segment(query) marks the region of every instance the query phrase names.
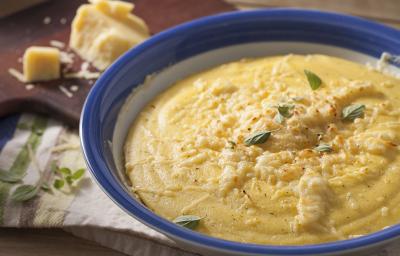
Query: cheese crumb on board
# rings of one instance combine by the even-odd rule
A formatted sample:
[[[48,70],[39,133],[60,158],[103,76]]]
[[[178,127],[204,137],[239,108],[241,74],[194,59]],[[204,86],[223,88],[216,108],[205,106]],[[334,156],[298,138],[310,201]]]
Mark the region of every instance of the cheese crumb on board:
[[[46,47],[32,46],[27,48],[24,54],[23,59],[23,71],[26,82],[45,81],[57,79],[60,77],[60,51],[56,48],[50,47]]]
[[[60,23],[64,25],[65,24],[67,23],[67,19],[65,18],[61,18],[60,21]]]
[[[70,53],[62,51],[60,53],[60,60],[62,63],[71,64],[74,62],[74,56],[76,56],[72,53]]]
[[[51,46],[56,47],[61,49],[65,47],[65,43],[60,41],[54,40],[50,40],[50,42],[49,42]]]
[[[60,91],[64,93],[67,97],[72,98],[73,96],[73,94],[69,91],[67,91],[69,90],[62,85],[59,85],[59,87]]]
[[[96,79],[102,74],[99,72],[91,72],[87,70],[80,70],[82,71],[69,73],[64,74],[64,78],[78,78],[90,80],[91,79]]]
[[[90,63],[85,61],[81,65],[80,70],[79,72],[65,73],[64,76],[66,78],[78,78],[90,80],[91,79],[96,79],[102,74],[99,72],[91,72],[89,69]]]
[[[80,7],[72,23],[72,27],[69,46],[74,50],[84,59],[92,63],[94,67],[100,70],[104,70],[118,57],[131,48],[145,40],[149,37],[149,32],[147,27],[143,20],[131,13],[134,7],[133,4],[120,1],[92,0],[89,4],[85,4]]]
[[[30,90],[34,89],[35,86],[32,84],[29,84],[25,85],[25,87],[26,90]]]
[[[74,92],[78,91],[79,87],[76,85],[72,85],[72,87],[71,85],[69,89],[73,92]]]
[[[9,74],[16,78],[19,81],[24,83],[25,82],[25,78],[23,74],[19,71],[13,68],[9,68],[8,70]]]
[[[47,25],[51,23],[51,18],[47,16],[43,19],[43,24]]]

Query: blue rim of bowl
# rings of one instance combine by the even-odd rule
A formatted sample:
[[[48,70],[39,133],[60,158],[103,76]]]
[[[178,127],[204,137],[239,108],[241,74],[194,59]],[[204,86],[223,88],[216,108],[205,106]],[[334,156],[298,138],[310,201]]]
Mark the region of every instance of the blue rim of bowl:
[[[192,21],[167,30],[156,35],[126,53],[107,69],[90,91],[83,108],[81,117],[80,130],[81,144],[86,162],[96,181],[102,189],[112,200],[129,214],[135,218],[156,230],[167,235],[194,245],[232,253],[291,255],[325,254],[337,252],[343,252],[371,246],[394,239],[400,235],[400,225],[396,225],[380,231],[357,238],[319,244],[290,246],[252,244],[229,241],[209,236],[180,227],[157,215],[135,199],[127,192],[108,168],[99,148],[104,143],[92,134],[98,132],[100,124],[96,121],[101,120],[98,108],[101,104],[98,99],[104,92],[107,84],[112,76],[116,74],[121,67],[136,55],[170,36],[190,30],[202,25],[215,22],[223,22],[233,18],[237,19],[254,15],[279,15],[295,17],[328,20],[332,23],[343,24],[373,33],[379,33],[379,36],[400,41],[400,31],[380,24],[356,17],[335,13],[296,9],[277,8],[277,9],[234,12],[230,12],[207,17]]]

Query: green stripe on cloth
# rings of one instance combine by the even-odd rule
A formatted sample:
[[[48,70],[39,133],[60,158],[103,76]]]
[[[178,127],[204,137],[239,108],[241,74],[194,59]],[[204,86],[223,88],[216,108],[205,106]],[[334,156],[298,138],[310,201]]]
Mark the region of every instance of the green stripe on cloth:
[[[32,123],[31,133],[27,141],[18,154],[11,167],[8,171],[21,175],[25,175],[30,163],[29,153],[28,149],[28,145],[30,145],[34,153],[35,152],[40,143],[44,130],[47,124],[47,119],[42,117],[35,117]],[[3,218],[4,216],[5,207],[8,196],[10,190],[14,184],[6,183],[0,181],[0,225],[2,225],[4,220]]]

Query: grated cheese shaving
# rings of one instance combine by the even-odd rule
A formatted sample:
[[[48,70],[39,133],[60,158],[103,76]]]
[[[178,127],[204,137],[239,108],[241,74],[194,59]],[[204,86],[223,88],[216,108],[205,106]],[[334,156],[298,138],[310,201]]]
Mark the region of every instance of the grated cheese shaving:
[[[67,19],[63,17],[63,18],[60,19],[60,23],[64,25],[65,24],[67,23]]]
[[[368,62],[364,65],[370,70],[375,70],[388,75],[393,76],[397,78],[400,78],[400,72],[395,72],[398,70],[391,70],[390,67],[390,61],[394,62],[395,63],[400,63],[400,56],[391,54],[386,52],[383,52],[380,57],[380,58],[376,63],[375,65],[372,64]]]
[[[43,24],[47,25],[51,23],[51,18],[47,16],[43,19]]]
[[[65,63],[69,64],[73,63],[73,59],[75,55],[74,54],[61,51],[60,52],[60,61],[63,63]]]
[[[8,70],[9,74],[16,78],[19,81],[25,83],[26,81],[26,80],[23,74],[19,71],[13,68],[9,68]]]
[[[100,72],[96,72],[84,71],[80,70],[82,71],[70,73],[64,74],[64,77],[67,78],[81,78],[90,80],[91,79],[97,79],[101,74]]]
[[[387,207],[382,207],[381,210],[381,215],[384,217],[388,216],[389,210],[389,208]]]
[[[348,237],[351,239],[356,238],[362,237],[364,235],[349,235]]]
[[[25,89],[28,90],[32,90],[35,86],[32,84],[27,84],[26,86],[25,84]]]
[[[65,47],[65,43],[60,41],[54,40],[50,40],[50,42],[49,42],[51,46],[56,47],[61,49]]]
[[[79,87],[76,85],[72,85],[72,87],[71,85],[69,89],[74,92],[78,91]]]
[[[59,87],[60,91],[64,93],[67,97],[72,98],[73,96],[73,94],[72,93],[68,91],[68,89],[61,85],[59,85]]]
[[[89,63],[85,61],[85,63],[84,61],[81,65],[81,71],[88,71],[89,69]]]

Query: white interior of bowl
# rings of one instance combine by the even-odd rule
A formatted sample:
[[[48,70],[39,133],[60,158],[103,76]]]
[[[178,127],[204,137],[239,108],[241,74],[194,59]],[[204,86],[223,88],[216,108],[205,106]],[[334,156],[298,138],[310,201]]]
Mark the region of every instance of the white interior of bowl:
[[[323,54],[342,58],[363,64],[370,63],[376,63],[377,59],[361,53],[347,49],[328,45],[300,42],[276,42],[264,42],[243,44],[222,48],[207,52],[190,58],[176,64],[168,67],[156,74],[151,75],[144,84],[134,89],[131,94],[127,99],[120,111],[115,125],[111,147],[118,172],[117,174],[123,183],[127,184],[126,182],[123,165],[123,148],[126,136],[132,123],[143,107],[157,95],[178,81],[190,75],[221,64],[245,58],[284,55],[289,53],[296,54]],[[400,72],[397,68],[391,66],[387,68],[391,72]]]

